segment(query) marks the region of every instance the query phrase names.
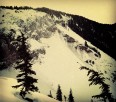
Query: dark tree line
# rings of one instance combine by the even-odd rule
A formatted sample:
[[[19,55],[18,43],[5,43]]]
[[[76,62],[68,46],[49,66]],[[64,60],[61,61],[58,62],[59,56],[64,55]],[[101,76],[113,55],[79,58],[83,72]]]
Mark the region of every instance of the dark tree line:
[[[99,95],[95,95],[91,97],[93,98],[97,98],[101,99],[101,97],[104,101],[105,102],[106,102],[107,99],[109,102],[115,102],[114,98],[113,97],[111,92],[110,94],[110,85],[106,84],[105,82],[105,78],[103,77],[103,73],[95,71],[92,69],[90,69],[86,67],[83,66],[79,69],[83,70],[87,70],[88,72],[87,76],[89,76],[89,80],[87,81],[90,81],[90,85],[89,83],[90,87],[92,85],[100,85],[99,89],[100,88],[101,89],[101,93]]]
[[[60,11],[56,11],[48,8],[43,7],[41,8],[35,8],[35,10],[44,12],[48,14],[52,17],[54,17],[54,15],[60,19],[62,19],[62,15],[63,15],[67,14]]]
[[[116,50],[114,46],[115,46],[116,40],[115,41],[116,37],[116,23],[112,24],[103,24],[93,21],[81,16],[77,15],[70,15],[71,17],[71,19],[69,19],[68,24],[69,27],[76,33],[82,37],[86,40],[91,42],[94,45],[109,55],[115,59],[116,59],[116,53],[115,55]]]
[[[9,9],[13,10],[14,9],[18,10],[23,9],[23,10],[34,9],[32,7],[26,6],[18,6],[20,7],[16,6],[0,6],[0,8],[5,9]]]
[[[63,96],[62,98],[63,94],[60,86],[59,84],[58,87],[56,95],[56,99],[62,102],[63,100]],[[69,94],[68,98],[68,102],[75,102],[74,99],[72,92],[72,90],[71,88]],[[64,101],[66,102],[67,100],[67,98],[64,94]]]
[[[64,95],[63,94],[61,88],[61,86],[59,84],[58,87],[56,94],[56,100],[60,101],[61,102],[64,100],[65,101],[63,102],[68,102],[66,101],[71,102],[75,102],[74,99],[72,92],[72,89],[70,89],[69,95],[67,100],[67,97]],[[51,89],[50,92],[48,96],[52,98],[54,98],[52,94]],[[64,96],[64,99],[63,98]]]

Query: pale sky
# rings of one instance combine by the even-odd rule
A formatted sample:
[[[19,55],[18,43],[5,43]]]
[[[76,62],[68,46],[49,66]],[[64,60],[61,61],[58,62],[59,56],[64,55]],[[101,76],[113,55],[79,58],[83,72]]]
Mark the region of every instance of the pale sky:
[[[41,7],[46,7],[56,10],[63,11],[69,13],[80,15],[95,21],[102,23],[110,23],[108,24],[116,23],[116,0],[0,0],[0,5],[7,5],[12,6],[10,5],[15,6],[13,5],[20,6],[24,6]]]

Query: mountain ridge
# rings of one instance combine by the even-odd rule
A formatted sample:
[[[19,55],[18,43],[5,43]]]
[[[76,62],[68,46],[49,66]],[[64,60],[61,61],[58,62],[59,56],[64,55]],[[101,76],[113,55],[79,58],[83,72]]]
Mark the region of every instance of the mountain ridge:
[[[71,19],[69,19],[68,24],[68,25],[71,29],[82,37],[86,40],[90,41],[92,44],[99,48],[106,53],[112,57],[116,60],[116,55],[115,53],[116,51],[114,47],[116,42],[116,28],[115,30],[116,26],[116,23],[112,24],[105,24],[99,23],[95,21],[90,20],[84,17],[77,15],[70,14],[58,11],[53,10],[46,8],[42,7],[44,8],[36,8],[35,10],[44,12],[48,13],[52,18],[55,15],[56,16],[60,19],[62,19],[62,16],[60,15],[63,15],[71,17]]]

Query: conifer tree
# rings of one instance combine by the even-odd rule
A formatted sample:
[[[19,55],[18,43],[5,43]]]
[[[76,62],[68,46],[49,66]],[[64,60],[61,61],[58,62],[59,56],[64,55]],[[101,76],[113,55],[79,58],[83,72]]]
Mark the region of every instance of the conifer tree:
[[[68,102],[74,102],[74,98],[72,94],[72,89],[70,89],[69,98],[68,97]]]
[[[20,88],[20,95],[21,95],[23,99],[25,99],[25,95],[28,94],[30,94],[30,92],[36,92],[38,91],[38,87],[35,86],[34,83],[37,83],[37,79],[33,78],[32,75],[36,75],[35,71],[32,70],[32,65],[31,61],[33,58],[31,55],[29,48],[29,47],[26,41],[27,41],[27,38],[23,36],[25,35],[21,32],[21,36],[19,36],[17,40],[21,43],[19,47],[18,48],[18,57],[17,66],[15,68],[19,70],[20,70],[20,72],[17,76],[17,81],[19,84],[11,87],[16,88]]]
[[[101,98],[105,101],[103,102],[106,102],[107,99],[109,102],[114,102],[114,98],[112,97],[112,93],[110,93],[110,86],[109,85],[105,83],[105,78],[103,77],[103,73],[95,71],[95,70],[87,68],[87,67],[82,66],[81,69],[81,70],[84,69],[88,71],[88,72],[87,76],[91,75],[90,76],[88,81],[90,81],[90,85],[89,83],[90,87],[92,85],[100,85],[99,89],[100,88],[101,89],[101,93],[99,95],[95,95],[91,97],[93,98]]]
[[[62,101],[62,93],[60,85],[58,85],[58,89],[56,95],[56,99],[60,101]]]

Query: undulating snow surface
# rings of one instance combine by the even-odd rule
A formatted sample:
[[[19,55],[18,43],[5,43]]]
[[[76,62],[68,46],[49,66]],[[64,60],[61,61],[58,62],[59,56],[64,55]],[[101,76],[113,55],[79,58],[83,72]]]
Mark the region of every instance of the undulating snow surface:
[[[44,13],[40,12],[37,12],[33,10],[19,10],[17,14],[14,10],[4,10],[4,12],[2,12],[6,17],[6,19],[4,16],[3,26],[1,27],[0,28],[4,28],[4,26],[7,32],[11,28],[16,30],[16,36],[20,35],[19,29],[23,29],[23,22],[21,25],[20,22],[22,20],[27,23],[27,27],[30,23],[34,23],[33,24],[28,31],[27,36],[29,36],[28,42],[31,46],[30,50],[44,49],[46,53],[44,54],[46,55],[40,54],[39,55],[39,59],[35,60],[33,66],[33,70],[35,70],[37,74],[35,78],[38,78],[38,83],[37,85],[39,88],[40,93],[35,93],[32,95],[35,100],[35,102],[57,102],[57,101],[46,96],[44,95],[48,95],[50,90],[51,90],[53,97],[56,98],[56,93],[58,85],[59,84],[60,84],[63,95],[67,96],[67,100],[68,99],[69,92],[71,87],[73,94],[75,102],[90,102],[91,100],[91,96],[94,95],[99,94],[100,92],[99,86],[89,86],[89,83],[86,70],[80,70],[80,66],[85,66],[100,72],[100,71],[103,72],[105,77],[110,78],[111,73],[115,70],[116,64],[115,60],[113,59],[103,52],[96,48],[100,53],[102,57],[97,57],[95,56],[96,52],[90,48],[86,48],[92,52],[88,53],[84,49],[80,49],[79,45],[85,47],[85,40],[71,30],[68,26],[64,27],[62,27],[60,23],[55,24],[58,20],[62,22],[61,20],[60,20],[56,17],[52,18],[48,15]],[[1,71],[0,74],[1,76],[5,76],[0,78],[0,82],[2,82],[1,86],[0,87],[0,98],[0,102],[23,102],[25,101],[16,96],[16,92],[18,92],[18,90],[12,89],[11,85],[16,85],[16,80],[12,78],[15,78],[18,71],[17,71],[12,68],[9,70]],[[106,80],[108,84],[111,84],[111,91],[115,97],[115,94],[114,87],[111,81],[112,80]],[[72,42],[68,42],[67,39],[69,38],[73,38],[75,40]],[[85,62],[88,60],[94,61],[94,64],[91,64]],[[96,47],[91,44],[91,43],[87,41],[88,45],[92,47]],[[65,16],[63,16],[64,21],[66,22],[68,18]],[[17,26],[20,25],[21,27]],[[30,20],[30,22],[27,21]],[[104,72],[106,71],[107,73]],[[7,78],[4,77],[6,76]],[[7,77],[12,77],[10,78]]]
[[[22,99],[18,94],[19,90],[17,90],[11,87],[15,84],[17,84],[17,81],[15,79],[11,78],[4,77],[0,77],[0,83],[1,81],[0,86],[0,102],[27,102],[27,101]],[[33,102],[60,102],[56,100],[45,95],[44,95],[36,92],[32,94],[33,97],[31,98],[35,101]]]

